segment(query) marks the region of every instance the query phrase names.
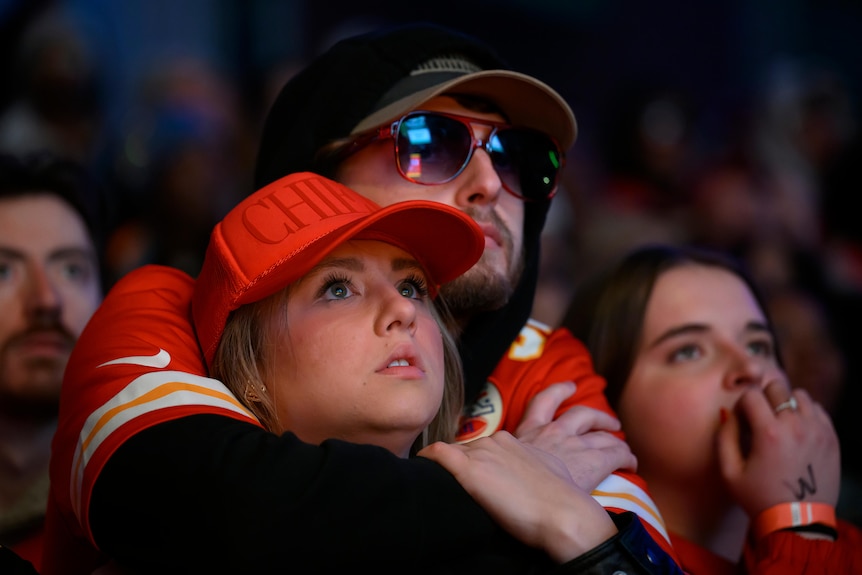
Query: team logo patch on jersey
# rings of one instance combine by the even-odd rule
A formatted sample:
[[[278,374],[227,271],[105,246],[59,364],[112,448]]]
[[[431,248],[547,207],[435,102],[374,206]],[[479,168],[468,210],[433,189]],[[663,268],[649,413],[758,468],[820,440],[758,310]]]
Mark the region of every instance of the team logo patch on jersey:
[[[501,429],[504,415],[502,397],[498,389],[492,382],[488,381],[475,402],[470,406],[466,407],[459,424],[459,430],[456,437],[456,443],[462,443],[482,437],[488,436]]]
[[[509,349],[509,358],[516,361],[532,361],[538,358],[543,354],[545,343],[550,333],[549,329],[546,325],[531,319],[521,330],[518,336]]]

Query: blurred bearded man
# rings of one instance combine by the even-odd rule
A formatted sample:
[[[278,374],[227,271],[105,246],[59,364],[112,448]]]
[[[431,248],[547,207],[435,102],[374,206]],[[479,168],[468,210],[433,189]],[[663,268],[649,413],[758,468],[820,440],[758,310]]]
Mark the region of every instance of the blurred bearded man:
[[[80,333],[101,301],[103,290],[98,251],[101,207],[97,188],[84,170],[72,162],[40,154],[20,158],[0,154],[0,338],[0,545],[7,547],[39,569],[41,560],[42,530],[47,500],[50,445],[56,427],[61,383],[69,356]]]

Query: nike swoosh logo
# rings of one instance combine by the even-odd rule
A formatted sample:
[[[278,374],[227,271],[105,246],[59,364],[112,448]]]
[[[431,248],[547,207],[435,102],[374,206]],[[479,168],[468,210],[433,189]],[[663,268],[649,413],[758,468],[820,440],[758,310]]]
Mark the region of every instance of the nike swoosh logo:
[[[158,353],[151,356],[132,356],[115,359],[104,363],[97,367],[101,367],[111,365],[122,365],[124,364],[155,368],[164,368],[171,362],[171,355],[165,350],[160,348]]]

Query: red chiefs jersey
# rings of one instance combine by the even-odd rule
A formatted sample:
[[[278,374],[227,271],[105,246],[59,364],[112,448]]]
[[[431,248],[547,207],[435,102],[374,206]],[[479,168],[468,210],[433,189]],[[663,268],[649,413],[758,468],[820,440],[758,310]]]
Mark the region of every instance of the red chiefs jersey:
[[[531,399],[540,391],[554,383],[572,381],[577,385],[576,392],[559,407],[558,415],[574,405],[581,405],[601,410],[616,416],[604,394],[605,380],[594,371],[592,360],[586,347],[567,330],[562,328],[554,330],[534,320],[530,320],[523,328],[506,355],[496,367],[474,404],[468,407],[461,422],[457,440],[463,442],[489,435],[499,430],[514,432],[520,422]],[[669,536],[657,506],[647,492],[645,481],[634,473],[617,471],[602,482],[591,494],[607,509],[615,512],[632,511],[636,513],[656,541],[675,559]],[[624,439],[622,432],[616,432],[617,436]]]
[[[67,367],[62,388],[59,421],[53,442],[50,470],[51,484],[45,530],[45,553],[41,573],[84,572],[99,564],[99,555],[89,527],[88,512],[90,497],[98,475],[112,453],[130,437],[151,426],[191,414],[212,413],[257,423],[256,419],[221,382],[195,374],[207,373],[195,336],[190,315],[178,315],[176,302],[190,302],[194,280],[180,270],[159,266],[145,266],[130,273],[117,283],[84,330],[99,333],[113,325],[133,326],[149,337],[143,340],[134,329],[119,333],[111,328],[112,338],[88,337],[75,346]],[[152,334],[163,334],[164,348],[152,343]]]

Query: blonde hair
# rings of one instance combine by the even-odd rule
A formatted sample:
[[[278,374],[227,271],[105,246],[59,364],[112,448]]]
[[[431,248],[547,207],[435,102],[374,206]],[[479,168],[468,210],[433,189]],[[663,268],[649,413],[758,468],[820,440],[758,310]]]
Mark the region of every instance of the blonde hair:
[[[287,330],[286,313],[290,288],[288,287],[260,301],[240,307],[229,316],[212,363],[211,376],[223,382],[234,394],[258,419],[267,430],[279,434],[282,430],[271,394],[267,392],[269,358],[275,353],[291,352],[279,348],[281,339],[279,335]],[[442,298],[438,297],[429,308],[442,336],[444,353],[444,389],[440,407],[434,418],[413,444],[411,455],[423,447],[437,441],[453,442],[463,405],[463,370],[455,341],[449,327],[456,325]],[[277,329],[266,329],[274,325]]]

